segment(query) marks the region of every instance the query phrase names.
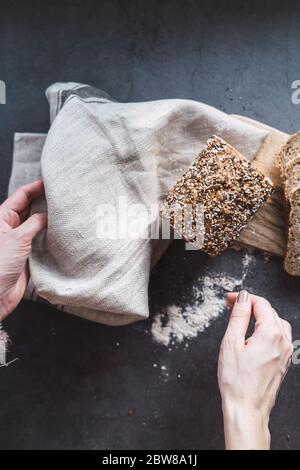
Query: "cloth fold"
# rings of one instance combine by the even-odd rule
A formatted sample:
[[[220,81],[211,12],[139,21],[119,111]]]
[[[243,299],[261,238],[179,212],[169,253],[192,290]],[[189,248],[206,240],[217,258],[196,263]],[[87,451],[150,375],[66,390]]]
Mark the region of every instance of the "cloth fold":
[[[234,146],[249,159],[253,159],[263,143],[267,133],[205,104],[189,100],[174,99],[135,103],[118,103],[102,91],[87,85],[72,83],[57,83],[48,88],[46,94],[49,102],[51,127],[48,134],[15,134],[13,164],[9,194],[21,185],[42,177],[45,185],[45,197],[34,205],[34,211],[48,210],[48,229],[34,240],[30,263],[31,280],[26,293],[27,299],[47,301],[65,311],[97,322],[114,325],[126,324],[148,317],[148,285],[151,261],[156,260],[167,244],[150,238],[149,230],[158,220],[146,219],[142,213],[135,212],[134,227],[138,229],[139,237],[130,239],[130,235],[103,238],[103,211],[110,208],[110,229],[118,219],[111,218],[116,208],[121,211],[142,205],[148,209],[160,204],[171,186],[178,180],[211,135],[217,134]]]

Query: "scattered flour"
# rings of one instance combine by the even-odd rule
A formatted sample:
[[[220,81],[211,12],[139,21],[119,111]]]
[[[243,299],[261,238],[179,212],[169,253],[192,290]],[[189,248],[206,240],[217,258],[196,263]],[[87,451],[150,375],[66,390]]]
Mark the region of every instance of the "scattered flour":
[[[242,285],[251,265],[255,260],[254,256],[247,253],[243,256],[242,265],[243,271],[240,280],[223,274],[201,276],[193,287],[193,302],[184,306],[170,305],[162,312],[157,314],[154,319],[151,330],[153,339],[160,344],[170,347],[180,343],[185,342],[185,347],[188,347],[187,340],[194,338],[208,327],[214,319],[218,317],[224,310],[226,306],[226,301],[225,292],[233,291]]]
[[[243,279],[241,280],[244,280],[248,272],[248,269],[252,263],[253,264],[255,262],[255,258],[252,254],[246,253],[245,253],[242,260],[243,272]]]

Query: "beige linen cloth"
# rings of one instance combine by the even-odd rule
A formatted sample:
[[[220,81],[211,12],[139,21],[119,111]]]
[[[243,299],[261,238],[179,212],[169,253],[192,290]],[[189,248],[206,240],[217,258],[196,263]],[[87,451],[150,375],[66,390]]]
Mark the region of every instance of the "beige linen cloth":
[[[165,247],[164,242],[150,240],[147,236],[139,239],[118,239],[97,237],[98,209],[100,203],[118,205],[120,198],[126,198],[128,205],[142,203],[147,207],[161,202],[169,189],[183,173],[212,134],[217,134],[241,151],[248,158],[253,160],[268,133],[200,102],[178,99],[164,100],[136,103],[117,103],[103,92],[87,85],[72,83],[51,85],[46,94],[49,102],[51,126],[48,135],[15,133],[12,175],[9,186],[9,193],[15,191],[17,187],[42,177],[45,185],[45,198],[33,207],[35,211],[48,209],[48,229],[34,240],[30,263],[31,278],[25,297],[34,300],[47,301],[65,311],[93,321],[113,325],[127,324],[148,317],[148,285],[151,262],[155,262]],[[149,224],[142,217],[138,222],[142,234],[149,234]]]

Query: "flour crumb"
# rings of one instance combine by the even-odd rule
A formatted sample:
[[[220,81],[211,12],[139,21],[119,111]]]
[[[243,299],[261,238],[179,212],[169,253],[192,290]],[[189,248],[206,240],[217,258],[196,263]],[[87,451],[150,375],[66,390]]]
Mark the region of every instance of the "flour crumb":
[[[161,365],[160,369],[161,371],[161,377],[165,380],[167,380],[169,377],[169,368],[165,365]]]
[[[235,278],[225,274],[207,275],[200,277],[194,285],[192,289],[192,301],[182,306],[174,305],[169,305],[161,312],[155,316],[152,324],[151,331],[154,341],[171,349],[178,344],[184,343],[184,350],[189,347],[188,341],[196,337],[207,328],[215,319],[219,317],[226,308],[226,293],[241,288],[250,268],[255,261],[255,257],[249,253],[245,253],[242,259],[242,274],[240,278]]]
[[[267,252],[263,252],[263,255],[265,264],[269,262],[273,256],[272,254]]]
[[[246,252],[243,257],[242,261],[243,271],[243,276],[247,275],[248,273],[248,268],[250,268],[250,266],[254,264],[256,260],[254,255]]]

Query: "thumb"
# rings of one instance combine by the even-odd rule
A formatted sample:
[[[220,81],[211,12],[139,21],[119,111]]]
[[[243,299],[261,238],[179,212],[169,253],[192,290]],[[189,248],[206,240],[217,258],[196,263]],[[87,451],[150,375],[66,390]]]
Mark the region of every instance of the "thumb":
[[[246,290],[242,290],[237,297],[232,309],[231,315],[225,335],[229,335],[232,337],[241,338],[244,342],[250,320],[252,309],[252,304],[250,296]]]
[[[45,213],[36,213],[31,216],[24,222],[18,227],[15,230],[21,238],[28,240],[31,242],[34,237],[41,231],[47,227],[47,214]]]

